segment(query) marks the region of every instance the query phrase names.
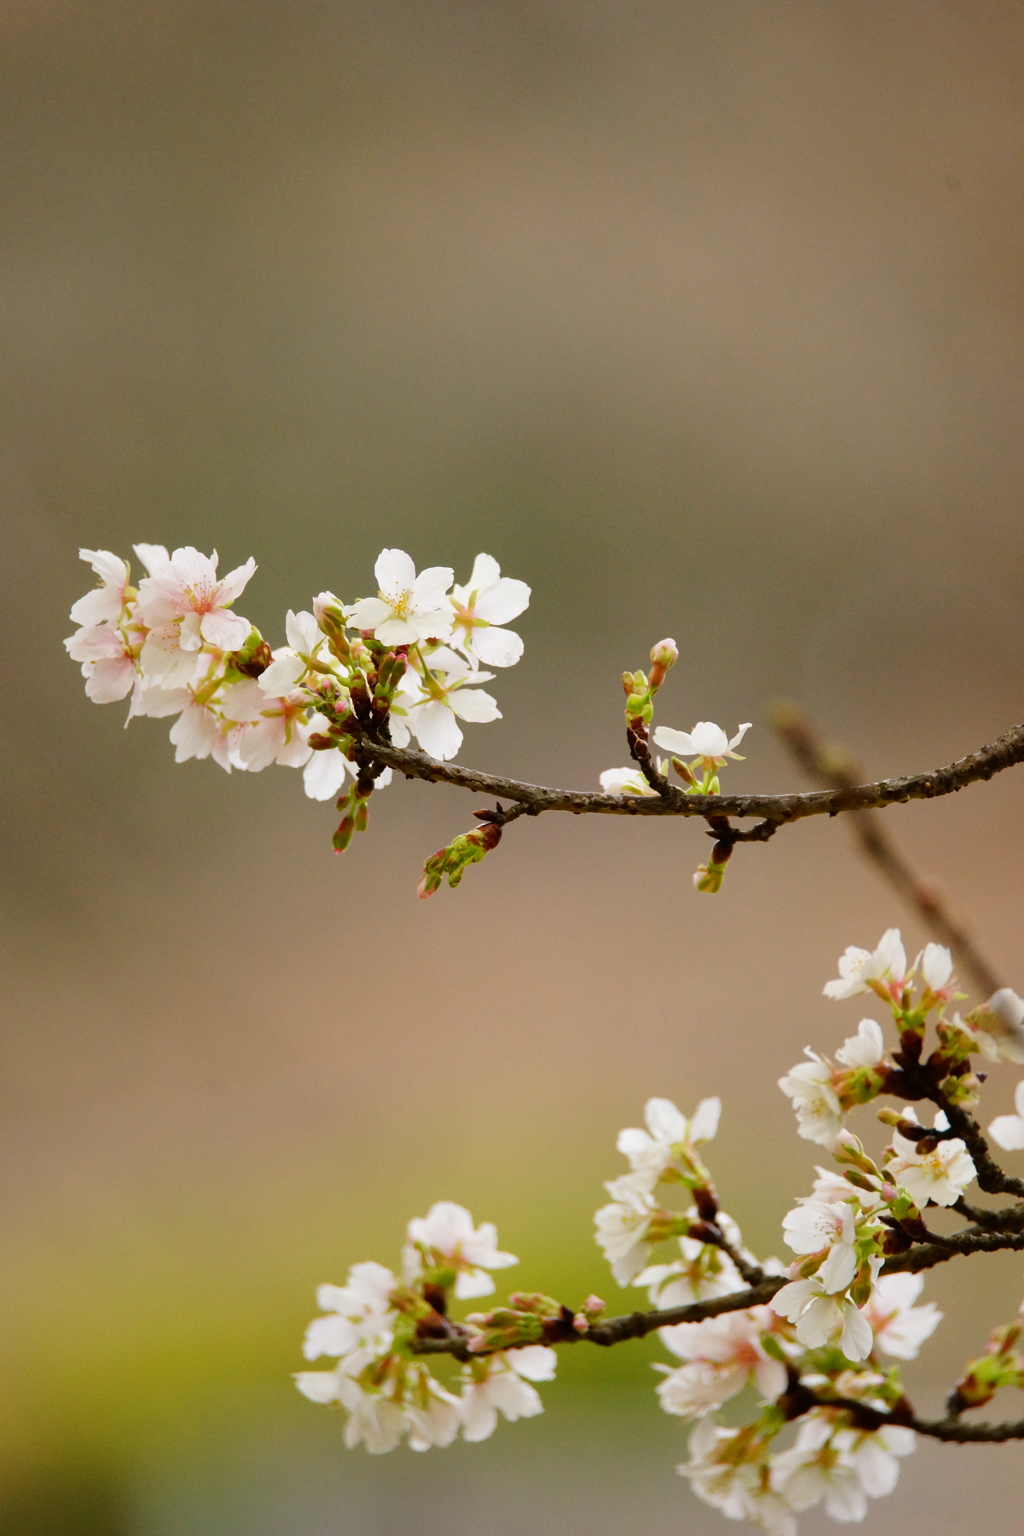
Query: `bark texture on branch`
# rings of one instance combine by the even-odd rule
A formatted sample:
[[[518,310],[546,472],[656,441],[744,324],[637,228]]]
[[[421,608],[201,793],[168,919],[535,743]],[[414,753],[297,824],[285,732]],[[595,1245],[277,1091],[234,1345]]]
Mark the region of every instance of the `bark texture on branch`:
[[[809,817],[885,808],[890,805],[951,794],[1024,761],[1024,725],[1016,725],[988,745],[947,766],[926,772],[834,789],[775,795],[692,795],[668,783],[663,793],[647,796],[613,795],[540,786],[435,760],[419,750],[392,746],[355,727],[358,737],[357,755],[385,764],[409,778],[443,783],[513,803],[516,815],[537,815],[549,811],[606,815],[758,818],[767,824],[765,837],[777,826]]]

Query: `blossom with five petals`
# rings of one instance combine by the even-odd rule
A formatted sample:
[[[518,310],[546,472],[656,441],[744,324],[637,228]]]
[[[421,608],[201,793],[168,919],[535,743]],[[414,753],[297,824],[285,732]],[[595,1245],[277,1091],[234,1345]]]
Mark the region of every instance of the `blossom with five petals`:
[[[394,699],[394,705],[405,713],[393,713],[391,719],[392,739],[397,747],[405,747],[413,734],[425,752],[442,762],[454,758],[462,743],[463,735],[455,717],[471,723],[487,723],[502,718],[495,699],[477,685],[493,678],[491,673],[472,670],[450,650],[444,647],[430,656],[423,675],[411,669],[404,674]]]
[[[830,1294],[819,1273],[809,1278],[792,1281],[777,1292],[769,1304],[774,1311],[795,1325],[797,1340],[811,1350],[835,1342],[849,1361],[857,1361],[867,1358],[873,1346],[873,1334],[870,1324],[860,1309],[843,1293]],[[882,1261],[880,1256],[869,1261],[875,1273]]]
[[[414,562],[408,554],[399,549],[384,549],[374,565],[379,590],[377,598],[360,599],[347,613],[347,622],[360,631],[372,631],[376,639],[386,646],[410,645],[430,639],[445,640],[451,635],[454,617],[447,595],[453,581],[453,570],[448,567],[431,567],[417,575]]]
[[[970,1014],[968,1020],[961,1020],[958,1014],[954,1023],[974,1040],[981,1054],[991,1061],[1004,1060],[1024,1066],[1024,1001],[1012,988],[1001,988]]]
[[[507,1267],[519,1262],[514,1255],[498,1250],[496,1227],[491,1223],[483,1223],[475,1229],[469,1211],[454,1202],[442,1201],[434,1204],[425,1218],[413,1218],[407,1226],[407,1245],[403,1250],[403,1272],[406,1283],[414,1283],[426,1269],[439,1266],[456,1269],[455,1295],[460,1299],[479,1297],[494,1292],[495,1284],[488,1271]]]
[[[778,1085],[792,1101],[798,1118],[798,1133],[800,1137],[831,1148],[842,1127],[842,1110],[839,1098],[831,1084],[832,1070],[828,1063],[809,1047],[804,1049],[809,1061],[794,1066],[789,1073],[778,1080]]]
[[[681,1176],[689,1183],[705,1174],[697,1149],[697,1145],[715,1138],[721,1110],[721,1100],[715,1096],[700,1101],[692,1118],[688,1120],[670,1100],[659,1098],[648,1099],[644,1111],[647,1130],[628,1128],[619,1132],[616,1149],[627,1157],[638,1186],[651,1189],[670,1172]]]
[[[817,1274],[825,1291],[831,1293],[844,1290],[853,1280],[858,1268],[856,1245],[857,1234],[854,1209],[846,1202],[832,1204],[804,1197],[795,1209],[791,1210],[783,1220],[784,1240],[795,1253],[806,1255],[828,1252]]]
[[[929,1202],[946,1207],[954,1205],[976,1176],[976,1167],[961,1138],[944,1139],[928,1151],[921,1151],[922,1143],[914,1142],[895,1130],[889,1156],[884,1165],[885,1176],[907,1192],[919,1208],[923,1209]],[[935,1116],[935,1128],[944,1130],[949,1127],[945,1115],[940,1111]],[[913,1110],[908,1108],[902,1111],[904,1119],[916,1120]]]
[[[138,612],[149,631],[141,655],[141,667],[146,676],[166,676],[169,685],[188,682],[193,672],[197,654],[204,642],[221,650],[233,651],[245,644],[252,627],[248,620],[230,611],[231,605],[241,594],[257,567],[252,558],[222,578],[217,578],[218,553],[207,557],[190,545],[174,550],[173,555],[139,583]]]
[[[523,653],[523,641],[519,635],[500,626],[519,616],[530,603],[531,589],[522,581],[501,577],[499,564],[490,555],[478,554],[467,586],[454,585],[449,600],[454,611],[452,644],[463,653],[475,669],[481,661],[487,666],[508,667],[518,662]]]
[[[688,1363],[675,1369],[658,1364],[655,1368],[666,1373],[656,1392],[665,1412],[685,1417],[697,1417],[716,1409],[753,1382],[765,1400],[773,1402],[787,1387],[787,1371],[783,1362],[766,1352],[761,1337],[771,1330],[772,1317],[768,1308],[760,1307],[692,1323],[684,1323],[659,1329],[659,1337],[675,1356]]]

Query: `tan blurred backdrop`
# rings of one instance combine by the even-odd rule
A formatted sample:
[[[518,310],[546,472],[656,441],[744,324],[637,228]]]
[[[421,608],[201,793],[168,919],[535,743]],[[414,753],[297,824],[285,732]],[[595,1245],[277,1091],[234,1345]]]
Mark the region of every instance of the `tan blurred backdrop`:
[[[91,707],[61,647],[69,604],[90,584],[76,547],[189,542],[262,567],[240,606],[272,639],[322,585],[357,596],[383,543],[464,572],[481,548],[534,587],[524,664],[497,685],[504,721],[467,734],[464,762],[580,787],[624,758],[618,673],[669,632],[684,654],[663,695],[665,721],[757,722],[730,784],[767,790],[796,784],[764,724],[770,699],[795,695],[881,774],[945,763],[1019,719],[1024,636],[1021,391],[1024,380],[1024,6],[1005,0],[375,0],[8,1],[0,8],[4,623],[3,1462],[0,1532],[148,1536],[441,1536],[720,1529],[672,1473],[685,1439],[654,1405],[649,1347],[566,1357],[543,1420],[502,1428],[489,1445],[374,1461],[342,1451],[338,1419],[300,1400],[288,1383],[317,1284],[369,1255],[393,1263],[406,1219],[440,1196],[466,1202],[523,1260],[518,1283],[636,1304],[611,1284],[590,1236],[590,1214],[620,1166],[613,1139],[650,1094],[726,1100],[715,1164],[726,1203],[764,1250],[814,1162],[773,1082],[809,1041],[831,1049],[858,1017],[820,999],[838,951],[902,920],[913,945],[924,936],[855,857],[841,825],[809,824],[738,855],[719,899],[697,898],[689,879],[707,844],[695,826],[521,822],[458,892],[413,899],[421,859],[468,824],[473,802],[444,789],[404,784],[379,797],[370,833],[341,860],[331,854],[332,809],[307,802],[292,771],[228,778],[209,762],[175,767],[161,721],[122,730],[123,707]],[[888,812],[889,824],[970,919],[1007,982],[1020,984],[1022,780],[1010,775],[949,802]],[[864,1531],[1018,1531],[1020,1450],[920,1451]],[[949,1320],[911,1379],[932,1408],[963,1357],[1020,1301],[1020,1261],[1013,1259],[934,1279]],[[1008,1108],[1014,1078],[993,1080],[991,1111]]]

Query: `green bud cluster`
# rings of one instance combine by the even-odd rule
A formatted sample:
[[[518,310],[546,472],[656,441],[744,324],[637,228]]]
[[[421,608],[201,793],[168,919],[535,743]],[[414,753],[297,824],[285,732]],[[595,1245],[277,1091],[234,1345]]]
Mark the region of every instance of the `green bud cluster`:
[[[496,846],[501,836],[501,827],[497,823],[489,822],[457,837],[451,844],[443,848],[426,860],[418,889],[421,898],[426,898],[435,893],[446,877],[450,888],[458,887],[465,871],[470,865],[481,861],[491,849]]]

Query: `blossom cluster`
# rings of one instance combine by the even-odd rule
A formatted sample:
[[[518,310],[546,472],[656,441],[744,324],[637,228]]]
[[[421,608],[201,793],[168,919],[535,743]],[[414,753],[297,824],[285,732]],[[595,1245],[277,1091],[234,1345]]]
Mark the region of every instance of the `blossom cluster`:
[[[643,1126],[623,1129],[616,1143],[629,1168],[604,1186],[610,1198],[595,1214],[595,1237],[619,1285],[643,1288],[656,1312],[649,1320],[672,1360],[655,1364],[661,1409],[691,1426],[687,1458],[676,1468],[702,1500],[777,1536],[795,1536],[798,1514],[817,1506],[839,1521],[861,1520],[871,1499],[891,1493],[916,1436],[900,1378],[901,1363],[914,1359],[943,1316],[933,1302],[921,1302],[924,1276],[886,1261],[931,1238],[923,1222],[928,1208],[957,1205],[976,1174],[974,1159],[949,1122],[978,1093],[969,1058],[1021,1060],[1024,1002],[1006,989],[966,1015],[946,1013],[957,996],[950,952],[929,944],[909,966],[899,931],[890,929],[874,951],[848,948],[824,994],[835,1001],[870,994],[887,1003],[900,1043],[890,1056],[879,1022],[865,1018],[831,1061],[814,1053],[779,1081],[796,1108],[800,1135],[830,1150],[832,1158],[782,1219],[782,1238],[792,1258],[758,1261],[719,1199],[705,1156],[718,1131],[722,1102],[709,1096],[688,1116],[665,1097],[647,1100]],[[543,1410],[534,1383],[553,1378],[556,1346],[586,1338],[608,1344],[632,1318],[603,1322],[605,1303],[591,1295],[576,1312],[545,1295],[514,1293],[506,1304],[453,1321],[450,1304],[492,1294],[493,1272],[516,1262],[463,1207],[443,1201],[409,1225],[400,1276],[376,1263],[355,1264],[344,1287],[320,1286],[322,1313],[306,1330],[305,1357],[333,1356],[333,1368],[299,1372],[295,1381],[305,1397],[346,1411],[345,1443],[390,1451],[404,1436],[413,1449],[488,1437],[499,1420],[532,1416]],[[969,1362],[950,1401],[955,1413],[986,1403],[1002,1386],[1024,1387],[1023,1319],[994,1331],[982,1355]],[[882,1095],[936,1099],[932,1126],[922,1125],[912,1103],[878,1112],[893,1134],[876,1161],[843,1122],[850,1110]],[[1024,1145],[1024,1084],[1015,1116],[1002,1116],[992,1126],[1007,1145]],[[424,1361],[450,1356],[451,1380],[439,1380]],[[757,1398],[744,1423],[736,1423],[737,1397]],[[928,1023],[938,1042],[922,1067]]]
[[[138,543],[133,549],[146,573],[134,586],[129,563],[109,551],[82,550],[100,584],[73,605],[70,618],[80,627],[64,642],[71,658],[81,664],[88,698],[103,704],[132,697],[128,716],[176,717],[170,733],[178,761],[209,757],[226,770],[259,771],[273,763],[303,769],[308,796],[328,800],[360,776],[346,724],[369,723],[399,748],[415,742],[439,761],[454,757],[463,742],[460,722],[488,722],[501,718],[496,700],[480,686],[496,675],[482,667],[509,668],[523,655],[522,639],[504,626],[527,608],[531,591],[523,582],[504,577],[492,556],[479,554],[466,585],[455,584],[451,567],[432,567],[418,574],[410,557],[402,550],[385,549],[375,564],[378,594],[346,605],[329,592],[319,593],[309,611],[287,613],[285,646],[272,650],[253,625],[233,609],[257,567],[253,558],[221,578],[217,554]],[[368,789],[385,786],[391,770],[376,770],[350,804],[348,835],[364,821]]]
[[[733,1219],[721,1209],[700,1149],[717,1133],[720,1100],[705,1099],[689,1119],[668,1100],[651,1099],[645,1109],[646,1129],[624,1129],[617,1142],[631,1170],[605,1185],[613,1200],[596,1213],[596,1238],[620,1283],[646,1287],[651,1303],[668,1309],[738,1293],[769,1276],[788,1278],[767,1304],[661,1327],[658,1336],[681,1365],[659,1365],[658,1401],[666,1412],[695,1423],[687,1460],[679,1468],[698,1495],[731,1518],[745,1518],[780,1536],[793,1536],[796,1514],[820,1502],[836,1519],[860,1519],[869,1499],[893,1490],[900,1459],[913,1449],[914,1434],[896,1422],[870,1431],[857,1426],[847,1406],[815,1407],[796,1416],[796,1441],[783,1451],[774,1444],[793,1417],[782,1404],[795,1400],[801,1387],[825,1388],[844,1404],[861,1401],[887,1415],[901,1396],[896,1370],[880,1365],[879,1356],[910,1360],[941,1319],[934,1305],[917,1306],[924,1279],[912,1274],[879,1275],[885,1229],[877,1214],[884,1196],[860,1187],[845,1172],[820,1169],[811,1195],[800,1199],[783,1221],[784,1241],[798,1256],[788,1271],[774,1258],[758,1266]],[[762,1400],[755,1421],[740,1429],[716,1422],[716,1411],[750,1387]],[[858,1144],[838,1148],[862,1183],[866,1157]],[[677,1245],[681,1257],[651,1264],[655,1248],[668,1241]],[[666,1203],[681,1188],[693,1203],[681,1211]]]
[[[413,1347],[417,1340],[448,1336],[451,1300],[477,1298],[494,1292],[493,1271],[517,1263],[514,1256],[498,1249],[496,1229],[487,1222],[475,1229],[469,1211],[453,1202],[437,1202],[425,1216],[409,1222],[400,1277],[375,1261],[353,1265],[345,1286],[321,1285],[316,1294],[322,1314],[306,1330],[303,1353],[310,1362],[324,1356],[335,1358],[333,1369],[297,1372],[295,1379],[299,1391],[314,1403],[339,1405],[346,1413],[345,1444],[379,1454],[394,1449],[405,1436],[414,1451],[447,1445],[460,1433],[466,1441],[480,1441],[494,1433],[499,1413],[511,1421],[540,1414],[544,1407],[533,1384],[554,1378],[556,1351],[539,1342],[471,1356],[449,1388],[440,1383]],[[462,1329],[469,1351],[486,1340],[483,1317],[471,1315]]]

